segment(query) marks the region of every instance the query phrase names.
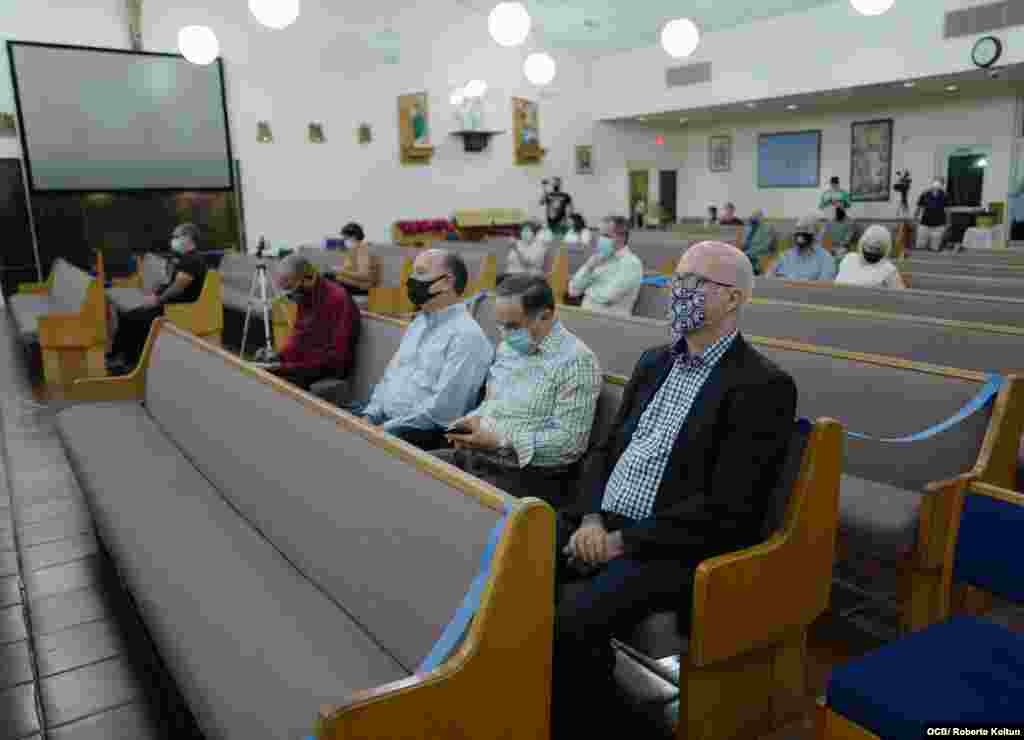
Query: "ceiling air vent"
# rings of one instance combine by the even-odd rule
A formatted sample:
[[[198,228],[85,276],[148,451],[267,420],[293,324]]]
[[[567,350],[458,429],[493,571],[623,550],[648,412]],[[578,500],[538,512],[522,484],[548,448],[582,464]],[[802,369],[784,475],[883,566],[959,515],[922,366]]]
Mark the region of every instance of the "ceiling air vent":
[[[704,62],[702,63],[685,65],[668,69],[666,71],[666,83],[667,87],[676,87],[685,86],[703,83],[711,81],[711,62]]]
[[[1002,1],[949,12],[945,15],[945,38],[955,38],[992,32],[996,30],[1024,24],[1024,3],[1019,0],[1004,0]]]

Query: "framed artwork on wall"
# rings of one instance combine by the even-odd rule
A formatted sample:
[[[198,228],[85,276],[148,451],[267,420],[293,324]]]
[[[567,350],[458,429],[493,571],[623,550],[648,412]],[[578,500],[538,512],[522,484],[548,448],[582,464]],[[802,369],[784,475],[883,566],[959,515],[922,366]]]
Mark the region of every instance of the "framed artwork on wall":
[[[592,145],[579,145],[575,147],[576,173],[583,175],[593,173],[592,149]]]
[[[325,143],[326,139],[323,129],[323,124],[314,122],[311,122],[308,126],[308,139],[310,143]]]
[[[856,122],[851,124],[851,163],[850,190],[851,200],[857,202],[888,202],[891,197],[891,185],[893,142],[893,119],[888,119]]]
[[[361,123],[357,129],[357,139],[358,143],[363,145],[371,143],[372,139],[372,130],[370,124],[366,123]]]
[[[0,112],[0,137],[11,137],[16,135],[16,127],[15,118],[13,113]]]
[[[732,137],[729,135],[718,135],[709,137],[709,170],[712,172],[727,172],[731,171],[732,159]]]
[[[818,187],[820,183],[821,139],[821,130],[760,134],[758,141],[758,186],[763,189],[772,188],[803,188]]]
[[[540,145],[539,128],[539,105],[534,101],[512,97],[515,163],[518,165],[538,163],[542,160],[546,152]]]
[[[401,163],[429,163],[434,150],[431,141],[431,133],[429,123],[428,95],[425,91],[399,96],[398,101],[400,159]]]

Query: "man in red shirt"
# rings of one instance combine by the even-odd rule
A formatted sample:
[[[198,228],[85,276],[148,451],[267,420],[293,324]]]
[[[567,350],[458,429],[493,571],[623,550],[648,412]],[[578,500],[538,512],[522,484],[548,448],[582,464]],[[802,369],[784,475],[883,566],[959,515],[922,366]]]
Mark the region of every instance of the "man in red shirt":
[[[284,259],[278,273],[277,284],[287,297],[299,305],[293,332],[280,354],[280,363],[269,370],[273,373],[306,390],[314,383],[324,378],[346,378],[351,370],[360,323],[359,310],[345,288],[339,284],[321,277],[315,266],[302,256],[292,255]]]

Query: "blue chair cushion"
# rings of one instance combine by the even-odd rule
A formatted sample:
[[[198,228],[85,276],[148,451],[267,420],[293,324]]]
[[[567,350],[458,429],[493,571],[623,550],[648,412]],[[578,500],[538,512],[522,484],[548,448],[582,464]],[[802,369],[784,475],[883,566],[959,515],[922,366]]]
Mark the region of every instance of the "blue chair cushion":
[[[942,724],[993,726],[1024,723],[1024,635],[1011,632],[999,625],[972,617],[957,617],[906,636],[846,665],[833,669],[827,691],[829,708],[884,740],[900,740],[925,737],[927,727]]]
[[[1024,579],[1021,575],[1019,556],[1020,550],[1020,534],[1024,529],[1024,507],[984,495],[969,494],[965,498],[957,540],[954,568],[954,581],[967,583],[1017,603],[1024,602]]]

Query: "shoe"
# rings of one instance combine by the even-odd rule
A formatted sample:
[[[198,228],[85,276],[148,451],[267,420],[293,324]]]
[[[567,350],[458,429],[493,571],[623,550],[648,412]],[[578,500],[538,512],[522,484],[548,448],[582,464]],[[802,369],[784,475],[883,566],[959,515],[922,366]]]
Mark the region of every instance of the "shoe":
[[[112,376],[120,376],[129,374],[134,368],[134,366],[130,365],[120,357],[112,361],[107,362],[106,365],[108,373]]]

